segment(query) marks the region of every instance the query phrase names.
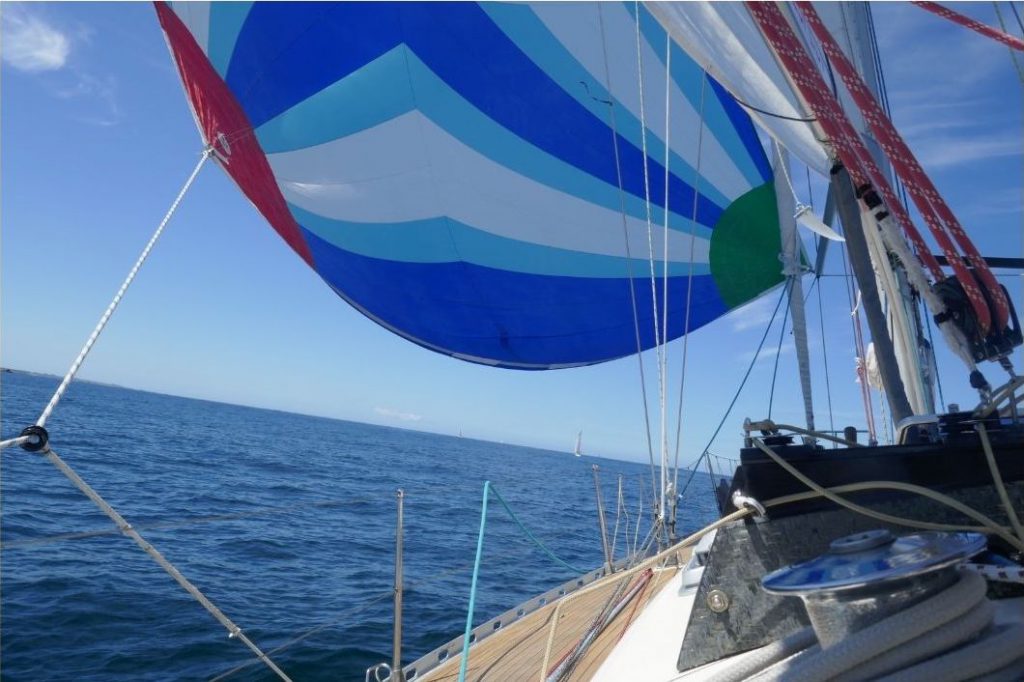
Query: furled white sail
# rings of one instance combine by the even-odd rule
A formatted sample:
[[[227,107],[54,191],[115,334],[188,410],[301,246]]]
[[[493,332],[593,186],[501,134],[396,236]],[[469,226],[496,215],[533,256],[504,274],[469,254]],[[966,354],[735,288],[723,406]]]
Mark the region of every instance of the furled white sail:
[[[823,175],[829,171],[830,163],[822,135],[813,122],[813,117],[781,68],[743,2],[651,2],[648,8],[686,52],[699,63],[745,105],[754,120],[792,154]],[[863,3],[817,2],[815,9],[874,93],[881,92],[871,37],[870,9]],[[788,17],[829,83],[834,83],[817,41],[811,37],[801,18],[788,11]],[[857,131],[867,132],[867,125],[839,79],[834,79],[835,92]],[[883,168],[887,168],[874,140],[866,135],[869,148]]]
[[[681,46],[743,104],[758,125],[807,166],[825,175],[831,165],[828,148],[822,142],[824,135],[785,74],[743,3],[705,2],[653,3],[647,6]],[[919,414],[934,411],[931,386],[921,372],[919,330],[914,324],[914,315],[905,302],[906,279],[900,271],[894,271],[888,258],[878,251],[873,258],[880,290],[893,309],[888,310],[897,359],[914,412]],[[870,9],[866,3],[816,2],[814,8],[876,97],[883,91],[874,45]],[[835,93],[846,114],[883,172],[892,177],[890,166],[841,80],[833,77],[819,44],[807,27],[801,15],[785,8],[784,12]]]
[[[829,160],[810,123],[800,120],[812,118],[791,86],[743,3],[713,2],[651,2],[646,6],[682,48],[740,101],[745,104],[752,118],[784,147],[810,167],[823,174],[829,170]]]

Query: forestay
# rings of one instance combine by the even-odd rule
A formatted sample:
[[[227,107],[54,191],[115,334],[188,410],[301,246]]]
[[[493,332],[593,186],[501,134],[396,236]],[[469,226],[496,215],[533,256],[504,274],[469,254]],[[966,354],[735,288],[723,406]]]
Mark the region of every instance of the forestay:
[[[214,145],[225,169],[281,236],[342,297],[377,323],[427,348],[475,362],[521,369],[546,369],[597,363],[633,353],[656,344],[654,310],[662,310],[660,280],[654,306],[650,278],[668,273],[668,339],[683,335],[688,286],[693,288],[688,329],[696,329],[782,281],[777,216],[771,169],[749,116],[724,89],[675,45],[645,8],[615,3],[411,3],[159,3],[158,12],[203,136]]]

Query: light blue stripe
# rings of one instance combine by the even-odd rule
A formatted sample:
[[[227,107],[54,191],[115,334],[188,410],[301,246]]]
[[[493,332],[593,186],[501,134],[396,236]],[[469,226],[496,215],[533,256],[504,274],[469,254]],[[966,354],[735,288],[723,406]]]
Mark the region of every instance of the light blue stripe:
[[[727,114],[712,90],[707,85],[703,95],[704,102],[703,106],[705,125],[733,161],[751,187],[761,186],[767,178],[763,178]],[[680,88],[696,111],[701,112],[701,79],[704,71],[673,41],[671,59],[671,77]],[[666,34],[663,28],[653,16],[644,8],[640,14],[641,34],[664,67],[664,49]],[[626,1],[626,6],[631,15],[635,17],[634,4]],[[693,170],[689,176],[680,176],[689,183],[693,182]],[[702,194],[707,180],[703,177],[699,188]]]
[[[223,2],[215,1],[210,3],[207,56],[210,62],[221,78],[226,78],[231,58],[237,38],[253,3],[249,2]]]
[[[485,267],[526,274],[591,278],[626,278],[631,273],[625,258],[586,253],[534,244],[492,234],[446,217],[396,223],[360,223],[330,219],[289,204],[289,208],[298,223],[321,239],[336,247],[359,255],[400,262],[423,263],[448,263],[462,261]],[[650,268],[647,260],[633,258],[630,263],[633,277],[649,277]],[[669,277],[684,277],[690,274],[690,263],[669,263]],[[694,263],[693,276],[706,275],[710,272],[708,263]],[[655,274],[660,277],[663,270],[661,263],[656,263]]]
[[[406,69],[408,49],[405,45],[399,45],[363,67],[267,122],[255,131],[264,153],[270,154],[306,148],[351,135],[397,117],[415,108],[415,100]]]
[[[604,88],[604,79],[592,74],[563,46],[531,8],[525,5],[498,3],[487,3],[480,5],[508,37],[569,94],[601,120],[611,123],[608,101],[613,101],[616,108],[615,124],[618,133],[638,148],[642,148],[641,123],[625,106]],[[695,168],[673,150],[670,159],[672,173],[692,185]],[[729,198],[706,178],[701,178],[700,193],[724,208],[736,197]],[[649,156],[653,159],[663,160],[665,156],[665,143],[655,135],[648,134],[646,142]],[[680,60],[690,60],[684,53],[679,53]]]
[[[618,213],[622,206],[618,189],[526,142],[476,109],[441,80],[405,46],[391,51],[259,127],[255,133],[266,154],[299,150],[341,138],[391,119],[416,107],[435,123],[464,144],[493,161],[537,182]],[[711,230],[671,210],[670,229],[687,233],[693,229],[699,239],[709,239]],[[646,209],[641,198],[623,192],[626,214],[646,221]],[[664,223],[664,210],[652,204],[652,221],[659,226]]]

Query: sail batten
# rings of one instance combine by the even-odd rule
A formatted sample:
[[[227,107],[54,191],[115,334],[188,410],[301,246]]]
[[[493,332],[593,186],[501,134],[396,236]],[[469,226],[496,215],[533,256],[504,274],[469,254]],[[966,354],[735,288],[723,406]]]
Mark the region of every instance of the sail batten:
[[[644,349],[654,345],[652,310],[662,308],[660,286],[655,304],[632,305],[651,296],[649,277],[668,275],[668,339],[682,335],[686,301],[692,300],[689,329],[695,330],[781,281],[771,169],[749,117],[724,89],[709,78],[703,121],[694,102],[706,74],[675,45],[665,74],[666,33],[643,6],[585,3],[270,3],[233,6],[177,3],[156,6],[205,140],[231,139],[224,168],[282,236],[342,298],[383,326],[425,347],[473,362],[522,369],[547,369],[592,364],[636,353],[636,327]],[[638,108],[641,86],[647,115],[646,132]],[[667,106],[673,113],[671,131],[661,124]],[[637,83],[638,59],[643,60],[644,84]],[[638,52],[635,40],[638,19],[643,39]],[[696,140],[704,140],[699,165]]]

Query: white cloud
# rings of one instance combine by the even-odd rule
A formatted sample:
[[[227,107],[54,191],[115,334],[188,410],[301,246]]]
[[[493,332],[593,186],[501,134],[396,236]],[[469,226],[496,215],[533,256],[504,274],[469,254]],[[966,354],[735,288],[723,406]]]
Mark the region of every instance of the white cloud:
[[[64,67],[70,53],[71,43],[66,35],[37,16],[32,15],[24,7],[17,5],[7,5],[2,13],[2,59],[13,68],[31,73],[58,70]]]
[[[793,342],[786,341],[782,344],[781,349],[778,345],[768,348],[764,348],[757,353],[756,361],[759,363],[768,360],[774,361],[777,355],[787,355],[795,351],[795,346]],[[749,364],[754,358],[754,351],[747,351],[736,356],[743,365]]]
[[[980,161],[985,161],[1000,157],[1022,156],[1021,133],[1008,132],[988,133],[977,132],[965,133],[961,136],[935,136],[925,145],[919,145],[919,159],[924,167],[938,169]]]
[[[380,406],[374,408],[374,412],[385,417],[402,421],[419,421],[423,419],[422,415],[397,411],[389,408],[379,407]]]
[[[929,15],[906,3],[884,3],[871,6],[878,23],[879,46],[886,72],[894,122],[927,172],[941,172],[998,157],[1020,156],[1022,152],[1020,130],[1019,107],[1009,106],[1007,87],[1017,86],[1006,47],[986,40],[957,25]],[[987,2],[959,8],[985,23],[992,23],[991,7]]]
[[[743,331],[756,328],[762,331],[770,320],[778,302],[778,296],[763,296],[729,313],[728,317],[732,324],[733,331]]]
[[[99,112],[91,115],[77,115],[78,120],[88,123],[101,126],[110,126],[119,123],[123,117],[117,99],[117,80],[111,75],[99,77],[78,70],[73,67],[69,70],[75,74],[76,80],[68,86],[55,89],[52,94],[62,99],[83,98],[92,101],[94,106],[98,105]]]

